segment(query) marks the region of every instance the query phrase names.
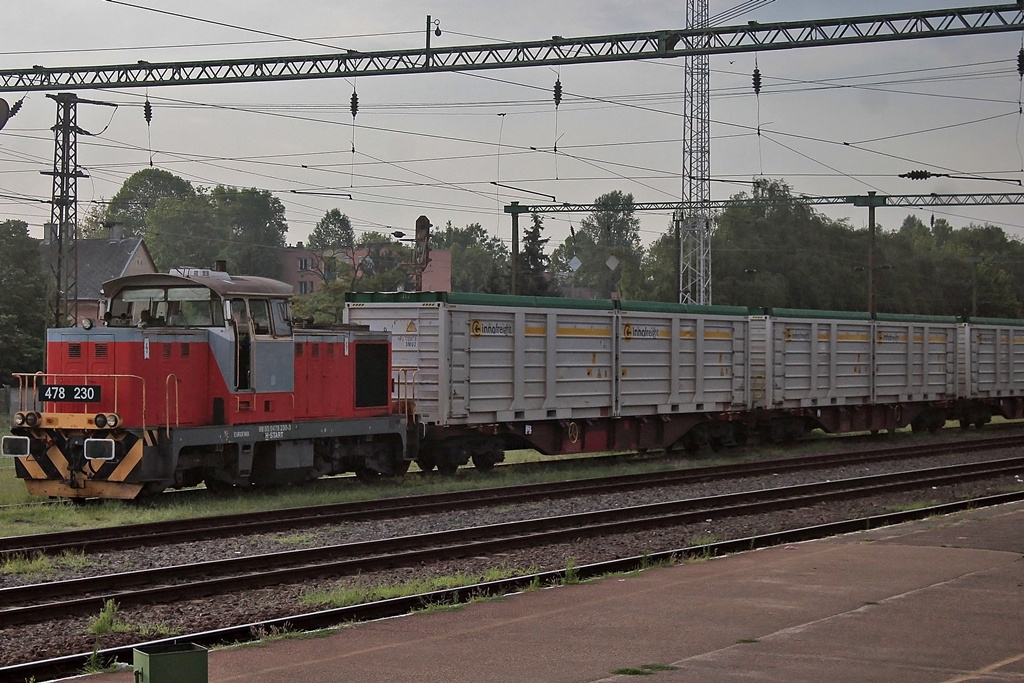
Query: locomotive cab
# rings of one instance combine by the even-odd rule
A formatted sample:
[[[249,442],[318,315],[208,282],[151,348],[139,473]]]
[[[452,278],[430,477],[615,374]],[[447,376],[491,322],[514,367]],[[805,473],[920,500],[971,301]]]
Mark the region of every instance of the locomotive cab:
[[[204,482],[211,488],[244,487],[289,483],[347,471],[363,474],[390,474],[405,469],[405,422],[395,412],[390,393],[390,338],[355,326],[329,330],[294,330],[289,313],[290,285],[265,278],[237,276],[205,269],[177,269],[170,273],[128,276],[104,283],[108,314],[103,325],[47,330],[47,372],[19,375],[19,408],[10,437],[3,438],[3,454],[16,458],[16,472],[32,493],[49,496],[126,498]]]

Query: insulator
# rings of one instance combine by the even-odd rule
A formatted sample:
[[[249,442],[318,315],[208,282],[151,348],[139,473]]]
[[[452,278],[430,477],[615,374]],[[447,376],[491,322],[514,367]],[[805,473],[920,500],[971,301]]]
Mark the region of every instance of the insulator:
[[[353,118],[355,118],[357,114],[359,106],[359,99],[357,93],[353,92],[351,97],[350,110]]]
[[[1018,54],[1017,59],[1017,70],[1020,77],[1024,79],[1024,48],[1021,48]]]
[[[560,82],[560,79],[556,79],[553,92],[554,94],[554,101],[556,108],[559,106],[562,99],[562,86]]]
[[[152,106],[149,100],[147,99],[144,104],[144,117],[147,124],[151,124],[153,113]]]
[[[914,170],[904,174],[901,173],[899,177],[911,179],[916,180],[923,180],[931,178],[932,176],[931,172],[924,170]]]
[[[755,67],[752,77],[752,83],[754,92],[759,95],[761,90],[762,80],[761,74],[759,68]]]
[[[10,108],[8,116],[11,117],[15,116],[20,110],[23,107],[24,97],[13,104]]]

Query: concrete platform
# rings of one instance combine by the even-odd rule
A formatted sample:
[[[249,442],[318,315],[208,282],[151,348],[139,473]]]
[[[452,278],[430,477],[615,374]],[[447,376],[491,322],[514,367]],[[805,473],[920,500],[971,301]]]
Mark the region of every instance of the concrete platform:
[[[645,572],[641,575],[527,593],[446,612],[419,614],[341,629],[323,638],[277,641],[267,645],[213,651],[209,657],[210,682],[323,683],[346,680],[367,683],[400,681],[580,683],[639,680],[613,671],[652,663],[679,667],[640,679],[654,683],[767,681],[894,682],[1024,681],[1024,502],[831,539],[793,545]],[[89,678],[90,683],[131,683],[130,671]]]

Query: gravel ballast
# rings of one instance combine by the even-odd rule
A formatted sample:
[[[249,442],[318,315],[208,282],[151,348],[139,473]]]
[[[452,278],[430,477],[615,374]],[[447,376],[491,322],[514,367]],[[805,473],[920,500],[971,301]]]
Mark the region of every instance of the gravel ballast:
[[[341,586],[399,585],[427,577],[482,576],[486,570],[501,566],[511,573],[564,569],[569,562],[579,565],[883,513],[906,506],[948,502],[1024,488],[1024,474],[919,491],[896,493],[751,516],[712,518],[701,523],[504,552],[500,554],[266,588],[210,598],[119,610],[116,616],[130,631],[104,633],[98,644],[103,648],[315,611],[317,607],[301,600],[310,591]],[[88,555],[86,566],[55,569],[44,580],[58,580],[203,561],[433,532],[503,522],[810,483],[1014,456],[1010,451],[987,451],[916,459],[909,462],[893,461],[693,484],[514,505],[501,505],[449,513],[333,525],[301,530]],[[0,631],[0,666],[89,651],[98,643],[89,630],[98,615],[20,626]],[[40,582],[40,576],[0,575],[0,588]]]

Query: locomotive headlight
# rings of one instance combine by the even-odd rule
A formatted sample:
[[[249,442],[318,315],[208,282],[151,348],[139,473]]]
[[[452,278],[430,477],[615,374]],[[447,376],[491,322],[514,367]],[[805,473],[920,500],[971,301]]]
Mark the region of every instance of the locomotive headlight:
[[[106,416],[106,422],[108,427],[112,429],[117,427],[120,422],[120,417],[116,414],[112,413],[107,415]]]
[[[13,424],[16,426],[21,426],[25,424],[26,420],[26,414],[22,412],[17,412],[13,418]]]
[[[33,411],[25,414],[25,424],[30,427],[36,427],[41,419],[41,415],[38,413]]]
[[[96,415],[93,420],[96,427],[102,429],[107,426],[107,416],[101,413]]]

